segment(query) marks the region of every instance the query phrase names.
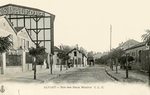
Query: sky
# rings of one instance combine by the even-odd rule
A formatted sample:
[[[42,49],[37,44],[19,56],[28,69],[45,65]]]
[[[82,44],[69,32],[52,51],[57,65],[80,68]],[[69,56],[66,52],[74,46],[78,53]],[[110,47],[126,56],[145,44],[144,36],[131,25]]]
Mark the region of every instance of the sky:
[[[141,35],[144,34],[146,29],[150,29],[150,0],[1,0],[0,6],[11,3],[11,4],[15,4],[30,7],[37,8],[51,13],[55,15],[54,28],[54,40],[55,46],[57,46],[61,44],[72,46],[78,44],[79,47],[82,47],[88,51],[92,51],[99,52],[109,51],[110,47],[110,25],[112,25],[112,48],[116,48],[119,44],[119,43],[124,42],[129,39],[133,39],[138,41],[141,42]]]

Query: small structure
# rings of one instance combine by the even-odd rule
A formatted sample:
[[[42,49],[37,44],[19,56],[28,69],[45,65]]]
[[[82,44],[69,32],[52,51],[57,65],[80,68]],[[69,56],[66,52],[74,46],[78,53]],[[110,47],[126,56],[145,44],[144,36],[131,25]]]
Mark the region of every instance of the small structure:
[[[88,57],[88,65],[90,66],[94,66],[95,65],[94,58],[95,57]]]
[[[71,61],[72,59],[71,63],[72,61],[72,66],[75,67],[81,66],[79,67],[84,66],[88,65],[87,64],[87,59],[86,55],[76,48],[75,48],[73,49],[72,50],[68,52],[68,56],[69,54]]]

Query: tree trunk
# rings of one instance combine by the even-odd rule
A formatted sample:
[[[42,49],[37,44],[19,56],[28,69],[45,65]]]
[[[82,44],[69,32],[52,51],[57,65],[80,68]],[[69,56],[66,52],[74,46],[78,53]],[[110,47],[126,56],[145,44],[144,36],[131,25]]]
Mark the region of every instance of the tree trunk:
[[[149,86],[150,84],[150,63],[149,66],[149,73],[148,71],[149,75],[148,73],[149,77],[148,75],[149,79]]]
[[[65,61],[67,61],[66,64],[66,70],[68,70],[68,60]]]
[[[126,55],[126,78],[128,78],[128,57]]]
[[[118,67],[117,69],[118,63],[117,64],[118,61],[119,60],[115,59],[116,71],[117,74],[118,72]]]
[[[37,60],[37,56],[35,57],[34,68],[34,79],[36,79],[36,68]]]
[[[52,75],[52,70],[53,60],[53,56],[51,56],[51,63],[50,61],[51,67],[51,73]]]
[[[111,61],[111,68],[113,72],[113,61]]]
[[[60,71],[62,71],[62,61],[61,59],[60,66]]]

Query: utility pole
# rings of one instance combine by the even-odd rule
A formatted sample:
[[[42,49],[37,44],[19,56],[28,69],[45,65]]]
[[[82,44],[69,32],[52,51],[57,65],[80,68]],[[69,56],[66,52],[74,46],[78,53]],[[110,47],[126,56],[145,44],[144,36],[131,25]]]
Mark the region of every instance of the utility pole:
[[[111,48],[112,40],[112,25],[110,25],[110,50],[111,52]]]
[[[112,39],[112,25],[110,25],[110,53],[111,51]],[[114,60],[110,59],[111,64],[110,65],[112,66],[110,66],[113,71],[113,61]]]

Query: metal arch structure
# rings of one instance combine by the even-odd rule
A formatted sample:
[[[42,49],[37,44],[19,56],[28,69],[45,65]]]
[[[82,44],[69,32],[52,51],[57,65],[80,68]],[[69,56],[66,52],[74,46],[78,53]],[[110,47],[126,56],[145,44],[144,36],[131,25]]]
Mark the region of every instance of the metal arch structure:
[[[34,43],[35,44],[29,43],[29,45],[34,47],[35,46],[41,45],[45,47],[48,53],[53,55],[54,53],[54,23],[55,15],[39,9],[28,7],[18,5],[10,4],[6,4],[8,5],[0,6],[0,15],[6,15],[6,16],[10,21],[12,23],[13,27],[24,27],[26,28],[31,39]]]

